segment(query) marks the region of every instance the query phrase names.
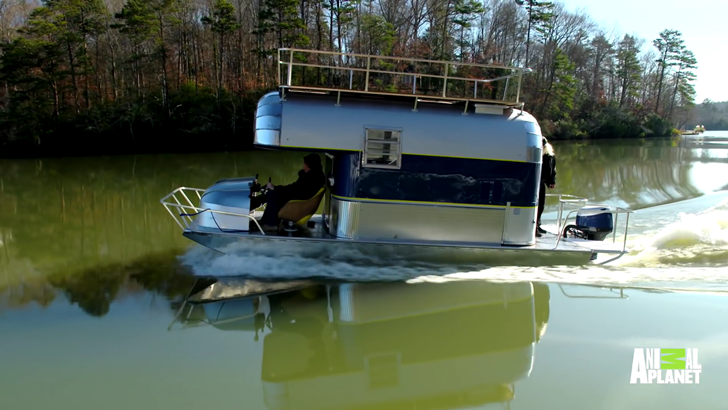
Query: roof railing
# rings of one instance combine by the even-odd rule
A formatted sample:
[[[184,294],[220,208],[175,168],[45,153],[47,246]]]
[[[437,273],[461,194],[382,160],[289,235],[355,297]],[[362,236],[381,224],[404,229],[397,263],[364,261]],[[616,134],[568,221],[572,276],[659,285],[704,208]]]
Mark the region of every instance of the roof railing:
[[[520,101],[523,74],[532,72],[527,68],[508,67],[503,65],[434,60],[288,48],[280,48],[278,52],[278,81],[281,89],[319,93],[337,93],[339,105],[341,93],[411,96],[417,101],[427,101],[445,103],[468,102],[523,108],[524,103]]]

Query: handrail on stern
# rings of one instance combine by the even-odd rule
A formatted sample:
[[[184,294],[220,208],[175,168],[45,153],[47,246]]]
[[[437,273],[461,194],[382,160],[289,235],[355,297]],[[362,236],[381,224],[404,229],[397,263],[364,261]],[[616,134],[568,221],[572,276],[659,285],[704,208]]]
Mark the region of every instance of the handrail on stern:
[[[571,210],[562,221],[564,205],[581,204],[587,204],[589,199],[566,194],[546,194],[547,197],[559,197],[559,207],[557,225],[557,239],[553,250],[557,249],[563,236],[563,232],[568,221],[575,212],[583,211],[580,209]],[[606,205],[594,204],[594,206],[603,206],[607,208],[614,208],[603,211],[584,211],[590,215],[597,215],[607,213],[615,214],[614,225],[614,229],[612,235],[613,243],[616,243],[617,226],[620,214],[626,214],[623,243],[620,253],[615,257],[600,263],[603,264],[613,261],[623,256],[627,251],[626,245],[627,241],[629,220],[630,215],[636,211],[620,207],[614,207]]]

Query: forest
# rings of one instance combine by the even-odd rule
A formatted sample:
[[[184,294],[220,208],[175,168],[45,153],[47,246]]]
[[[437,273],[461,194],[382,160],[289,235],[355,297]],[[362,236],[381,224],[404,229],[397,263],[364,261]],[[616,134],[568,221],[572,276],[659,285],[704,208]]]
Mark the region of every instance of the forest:
[[[524,77],[521,99],[539,120],[544,134],[552,139],[635,138],[672,135],[691,123],[695,103],[696,57],[686,46],[680,31],[669,27],[651,39],[641,39],[598,24],[584,10],[569,10],[562,3],[528,0],[230,0],[45,0],[39,3],[28,0],[0,0],[0,156],[24,153],[35,155],[100,154],[236,150],[251,147],[254,107],[261,95],[277,87],[277,50],[281,47],[526,67],[534,72]]]
[[[708,99],[707,99],[695,107],[693,114],[693,122],[697,125],[702,125],[708,130],[728,130],[728,101],[724,102],[714,102]]]

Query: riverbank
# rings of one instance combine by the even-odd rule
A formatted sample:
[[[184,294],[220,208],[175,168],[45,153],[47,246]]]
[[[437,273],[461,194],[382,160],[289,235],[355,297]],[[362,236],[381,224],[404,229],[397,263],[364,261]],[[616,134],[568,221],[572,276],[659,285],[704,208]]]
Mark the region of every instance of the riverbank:
[[[0,159],[30,159],[76,157],[90,157],[140,155],[182,154],[232,152],[252,151],[258,149],[253,144],[253,130],[234,136],[221,133],[212,133],[197,135],[173,135],[161,138],[155,137],[154,142],[150,144],[141,139],[130,140],[117,136],[78,138],[72,143],[62,142],[37,145],[25,142],[0,146]],[[550,137],[550,141],[582,143],[610,140],[659,140],[667,137],[652,135],[645,135],[626,138],[566,138]]]
[[[253,150],[255,105],[265,90],[255,91],[243,96],[224,93],[218,98],[211,89],[185,88],[171,95],[172,109],[165,111],[152,95],[143,100],[99,106],[78,114],[66,113],[57,119],[39,117],[31,121],[24,117],[13,116],[10,111],[0,112],[0,158],[28,158],[183,153]],[[636,139],[677,135],[669,123],[657,115],[627,112],[606,106],[582,113],[575,117],[555,120],[547,115],[539,119],[544,135],[551,140],[573,140]]]
[[[202,134],[172,134],[168,137],[156,135],[150,138],[151,142],[141,138],[130,139],[125,135],[90,136],[83,138],[77,138],[72,142],[61,141],[42,144],[23,142],[0,145],[0,159],[29,159],[50,158],[140,155],[177,154],[231,152],[254,150],[252,131],[235,135],[211,132]]]
[[[670,121],[656,114],[637,110],[623,110],[612,104],[592,106],[585,102],[583,107],[573,116],[565,116],[555,121],[547,116],[539,119],[543,135],[552,140],[563,140],[626,139],[679,136],[681,132],[674,128]]]

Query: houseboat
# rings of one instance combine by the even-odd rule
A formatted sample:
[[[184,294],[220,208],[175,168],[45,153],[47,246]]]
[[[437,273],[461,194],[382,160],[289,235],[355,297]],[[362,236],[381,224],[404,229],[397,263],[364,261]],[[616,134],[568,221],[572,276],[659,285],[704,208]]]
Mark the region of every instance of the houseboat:
[[[281,229],[269,233],[260,227],[261,209],[251,209],[251,199],[263,193],[257,176],[219,180],[206,189],[179,187],[160,200],[189,239],[224,254],[242,245],[251,250],[269,247],[311,255],[344,253],[351,248],[362,254],[428,261],[537,266],[545,264],[567,265],[609,262],[625,254],[630,209],[588,203],[588,199],[559,193],[557,231],[536,237],[536,222],[543,149],[541,129],[536,119],[525,110],[520,93],[522,78],[531,70],[514,67],[281,48],[278,53],[280,87],[260,98],[255,115],[255,147],[320,154],[326,177],[319,192],[308,200],[291,201],[280,209]],[[621,214],[626,214],[623,239],[616,241],[617,221]]]

